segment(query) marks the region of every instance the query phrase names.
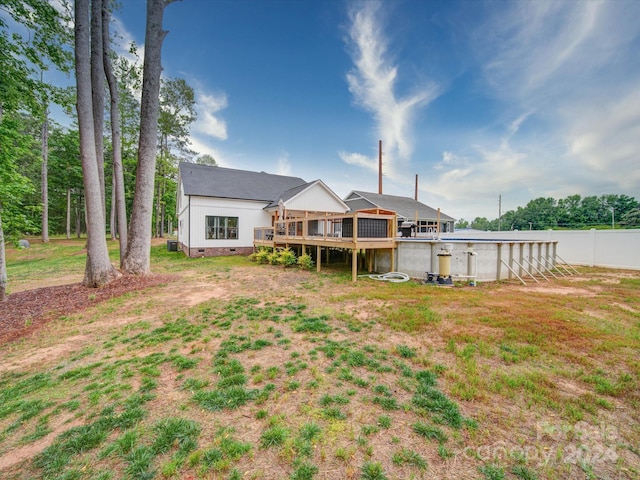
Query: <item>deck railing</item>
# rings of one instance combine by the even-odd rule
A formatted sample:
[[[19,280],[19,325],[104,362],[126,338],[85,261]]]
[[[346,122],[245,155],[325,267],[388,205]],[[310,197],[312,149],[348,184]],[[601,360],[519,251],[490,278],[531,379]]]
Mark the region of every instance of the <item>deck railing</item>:
[[[273,227],[254,227],[254,243],[259,244],[284,243],[300,243],[306,240],[313,242],[321,241],[332,242],[348,242],[352,243],[365,240],[371,242],[382,242],[395,240],[397,232],[396,214],[380,213],[356,212],[347,214],[330,214],[314,215],[277,221]]]

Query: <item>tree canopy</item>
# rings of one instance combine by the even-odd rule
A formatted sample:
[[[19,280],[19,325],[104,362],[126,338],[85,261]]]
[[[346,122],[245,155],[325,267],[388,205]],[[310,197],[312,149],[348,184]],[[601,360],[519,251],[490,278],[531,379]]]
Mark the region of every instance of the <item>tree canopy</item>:
[[[556,229],[611,228],[621,228],[640,227],[640,205],[635,198],[625,195],[610,194],[599,196],[590,196],[582,197],[576,194],[559,200],[549,197],[542,197],[529,201],[526,206],[505,212],[499,219],[488,220],[484,217],[477,217],[471,222],[462,219],[456,224],[457,228],[464,228],[469,227],[480,230],[533,230]]]

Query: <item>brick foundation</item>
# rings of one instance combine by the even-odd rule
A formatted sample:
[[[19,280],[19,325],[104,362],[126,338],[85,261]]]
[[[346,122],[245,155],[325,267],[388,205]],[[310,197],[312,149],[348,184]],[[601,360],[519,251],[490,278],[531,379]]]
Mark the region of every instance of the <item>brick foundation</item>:
[[[254,252],[253,247],[215,247],[189,248],[180,242],[179,249],[189,257],[203,257],[222,256],[245,255],[249,255]]]

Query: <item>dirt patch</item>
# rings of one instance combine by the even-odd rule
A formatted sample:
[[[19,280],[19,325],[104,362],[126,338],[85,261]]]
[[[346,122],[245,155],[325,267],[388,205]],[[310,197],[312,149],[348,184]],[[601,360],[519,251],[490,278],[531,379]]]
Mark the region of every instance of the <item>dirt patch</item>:
[[[51,320],[63,315],[69,315],[132,291],[140,290],[177,280],[180,277],[173,275],[157,275],[137,276],[125,275],[100,288],[89,288],[79,284],[63,285],[33,289],[11,294],[3,304],[0,313],[0,344],[14,340],[34,332]]]
[[[83,425],[82,421],[78,419],[73,419],[72,414],[68,414],[59,418],[53,427],[51,432],[42,438],[34,442],[18,448],[11,450],[8,454],[0,455],[0,472],[7,470],[38,454],[51,444],[55,438],[63,432],[71,428]]]
[[[537,284],[535,285],[529,285],[516,288],[520,291],[531,293],[537,293],[558,295],[577,296],[583,296],[592,297],[598,295],[594,288],[581,288],[557,285]]]

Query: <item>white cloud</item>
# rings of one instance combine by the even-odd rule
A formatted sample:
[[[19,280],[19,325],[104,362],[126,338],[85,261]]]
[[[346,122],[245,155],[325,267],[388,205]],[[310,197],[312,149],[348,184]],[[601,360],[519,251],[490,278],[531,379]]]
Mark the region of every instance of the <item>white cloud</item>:
[[[348,164],[366,168],[377,172],[379,163],[378,159],[374,159],[358,153],[352,153],[340,151],[339,156],[344,162]]]
[[[277,168],[276,172],[278,175],[282,175],[291,176],[291,165],[289,159],[289,155],[287,152],[283,152],[277,160]]]
[[[591,182],[600,181],[603,176],[627,191],[640,183],[638,140],[640,136],[640,90],[635,90],[604,103],[598,103],[595,108],[576,108],[570,111],[576,118],[571,118],[570,129],[566,134],[569,159],[585,170],[582,175],[591,176]]]
[[[225,93],[212,94],[205,91],[200,83],[196,82],[195,93],[196,109],[198,116],[193,126],[193,130],[202,134],[222,140],[228,139],[227,125],[225,121],[220,117],[219,112],[228,106],[228,101]]]
[[[412,122],[418,109],[425,106],[438,96],[439,90],[435,84],[425,84],[414,92],[403,97],[398,97],[395,91],[398,78],[398,68],[388,56],[387,51],[388,40],[378,19],[383,15],[381,3],[371,1],[360,4],[361,9],[353,9],[350,13],[350,22],[348,43],[355,67],[347,74],[347,82],[355,103],[372,114],[376,122],[377,133],[383,141],[387,174],[393,176],[398,163],[406,162],[413,152]],[[377,168],[377,162],[360,154],[340,152],[340,156],[348,163],[369,168]]]
[[[640,136],[640,64],[629,59],[637,58],[639,1],[595,1],[585,2],[559,1],[505,3],[489,12],[489,18],[472,35],[471,40],[481,63],[488,94],[506,104],[513,120],[506,122],[504,131],[496,138],[485,137],[479,140],[473,132],[459,138],[460,147],[448,148],[434,170],[437,175],[432,185],[437,196],[458,205],[481,199],[491,200],[501,193],[512,200],[514,208],[540,196],[564,197],[576,193],[587,195],[617,193],[636,195],[640,184],[637,141]]]
[[[125,58],[131,63],[141,68],[143,64],[144,52],[144,38],[139,42],[136,41],[132,33],[128,31],[121,19],[116,15],[112,15],[111,20],[110,32],[113,39],[112,47],[117,55]],[[133,44],[136,48],[136,54],[132,54],[130,49]]]

